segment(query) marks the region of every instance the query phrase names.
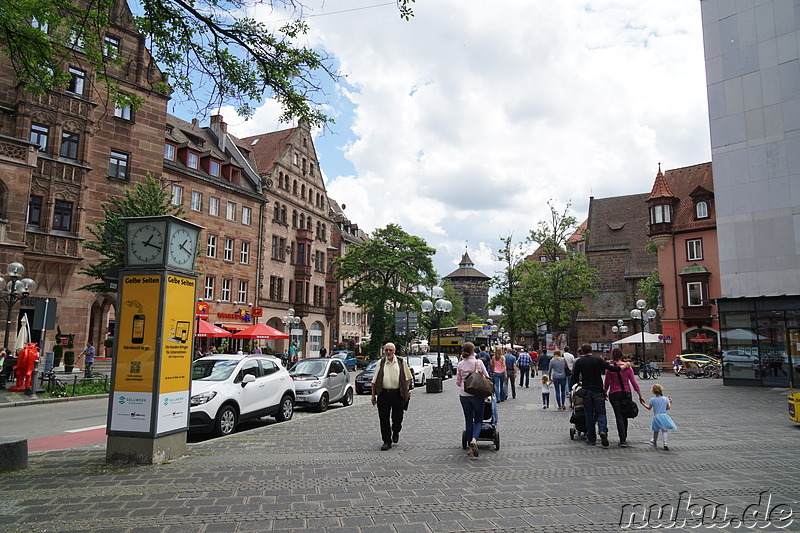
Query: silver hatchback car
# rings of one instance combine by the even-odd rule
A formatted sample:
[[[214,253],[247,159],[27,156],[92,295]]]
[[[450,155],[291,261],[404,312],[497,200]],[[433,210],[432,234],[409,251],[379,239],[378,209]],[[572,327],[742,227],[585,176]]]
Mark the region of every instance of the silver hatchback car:
[[[352,405],[354,392],[350,381],[348,372],[341,359],[331,358],[310,358],[300,360],[292,366],[289,372],[294,381],[297,405],[307,405],[314,406],[320,412],[327,410],[330,403],[340,402],[345,406]]]

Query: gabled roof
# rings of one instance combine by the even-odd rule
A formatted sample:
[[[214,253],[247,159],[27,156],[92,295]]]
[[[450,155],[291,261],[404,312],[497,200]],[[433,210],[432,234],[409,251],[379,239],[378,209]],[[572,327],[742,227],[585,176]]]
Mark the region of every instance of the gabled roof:
[[[293,137],[299,128],[295,127],[270,133],[266,133],[238,139],[250,151],[258,169],[262,173],[268,172],[279,159],[285,149],[287,144]]]
[[[672,218],[672,231],[677,232],[715,227],[716,223],[715,208],[713,200],[713,193],[714,189],[712,163],[704,163],[666,171],[663,177],[665,183],[673,193],[677,200],[674,204]],[[696,219],[695,206],[695,199],[708,201],[708,211],[709,217],[704,219]]]
[[[586,253],[588,257],[592,252],[615,251],[626,251],[625,271],[625,276],[648,276],[657,266],[657,256],[646,251],[647,236],[648,210],[642,206],[648,195],[640,194],[598,199],[591,198],[587,226],[589,233],[586,242]]]

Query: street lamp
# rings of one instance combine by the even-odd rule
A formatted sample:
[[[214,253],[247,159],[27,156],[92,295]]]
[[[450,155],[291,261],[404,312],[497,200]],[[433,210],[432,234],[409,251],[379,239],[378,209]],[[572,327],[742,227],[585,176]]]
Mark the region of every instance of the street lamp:
[[[437,332],[437,377],[441,377],[441,344],[440,325],[442,316],[452,310],[452,303],[448,300],[444,298],[444,289],[438,286],[434,286],[431,291],[431,297],[437,300],[433,303],[429,300],[424,300],[421,304],[422,312],[428,313],[435,309],[434,319]]]
[[[623,320],[619,319],[616,323],[611,329],[613,333],[619,333],[618,340],[621,339],[623,334],[627,333],[628,329]]]
[[[636,309],[631,310],[630,315],[633,320],[639,321],[641,329],[642,341],[641,345],[642,347],[642,354],[641,356],[642,366],[646,365],[645,336],[645,326],[654,320],[657,315],[656,311],[652,309],[644,310],[647,304],[644,299],[641,299],[636,302]]]
[[[291,349],[292,343],[292,332],[295,326],[299,325],[301,321],[301,318],[294,315],[296,311],[292,308],[287,309],[287,315],[284,315],[281,320],[285,328],[288,328],[289,332],[289,349],[287,352]]]
[[[492,343],[492,339],[495,338],[498,332],[498,327],[495,323],[494,325],[492,318],[489,318],[486,320],[487,324],[491,326],[491,330],[489,334],[489,340],[488,347],[489,345],[489,350],[491,353]]]
[[[500,341],[501,346],[503,346],[510,341],[511,338],[509,333],[505,331],[505,329],[500,327],[498,340]]]
[[[16,262],[11,262],[7,268],[7,273],[10,279],[7,282],[0,276],[0,286],[7,294],[0,295],[0,299],[7,304],[7,317],[4,343],[4,347],[7,352],[9,351],[9,338],[11,327],[11,323],[12,309],[15,303],[26,297],[35,290],[36,284],[31,278],[24,278],[20,279],[25,270],[24,266],[20,263]]]

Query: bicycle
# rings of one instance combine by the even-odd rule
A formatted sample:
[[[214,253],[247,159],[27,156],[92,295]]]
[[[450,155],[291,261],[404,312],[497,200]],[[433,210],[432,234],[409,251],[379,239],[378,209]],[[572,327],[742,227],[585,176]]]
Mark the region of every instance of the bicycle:
[[[48,393],[53,393],[59,395],[67,395],[67,388],[65,384],[60,380],[57,377],[54,370],[48,372],[42,373],[40,377],[42,385],[43,387],[46,380],[47,382],[47,387],[46,389]]]
[[[639,370],[639,375],[640,379],[655,379],[661,377],[661,373],[660,368],[649,363],[645,363]]]

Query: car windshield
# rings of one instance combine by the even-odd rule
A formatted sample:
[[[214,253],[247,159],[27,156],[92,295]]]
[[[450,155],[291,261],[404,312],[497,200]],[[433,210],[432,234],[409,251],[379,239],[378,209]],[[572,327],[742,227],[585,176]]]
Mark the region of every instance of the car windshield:
[[[348,358],[347,357],[347,355],[343,353],[337,353],[332,355],[333,358],[344,359]]]
[[[407,360],[409,366],[422,366],[422,357],[418,356],[409,356],[408,355]]]
[[[374,372],[377,366],[378,366],[379,360],[375,360],[371,362],[370,362],[364,371],[369,372]]]
[[[320,377],[324,376],[329,362],[322,360],[300,360],[290,369],[289,373],[294,376],[298,376],[307,375]]]
[[[215,381],[223,381],[229,378],[237,366],[239,360],[213,359],[200,358],[192,363],[192,380]]]

